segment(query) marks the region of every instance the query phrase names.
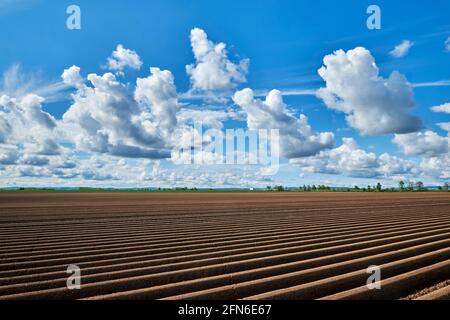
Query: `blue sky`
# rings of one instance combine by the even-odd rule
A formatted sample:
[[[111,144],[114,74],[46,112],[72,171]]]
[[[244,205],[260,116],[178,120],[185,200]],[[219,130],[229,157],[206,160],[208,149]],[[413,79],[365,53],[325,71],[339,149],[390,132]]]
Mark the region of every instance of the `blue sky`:
[[[39,139],[12,134],[1,143],[5,161],[0,166],[0,185],[94,185],[135,186],[183,184],[195,184],[196,179],[206,186],[255,186],[278,183],[292,185],[307,183],[353,184],[379,181],[394,185],[400,180],[422,180],[431,184],[442,183],[450,178],[446,164],[450,162],[447,127],[438,124],[450,122],[449,113],[431,111],[432,107],[448,104],[450,100],[450,54],[445,44],[450,35],[450,4],[445,0],[404,2],[400,1],[245,1],[233,3],[229,1],[80,1],[0,0],[0,22],[1,36],[0,72],[10,79],[9,86],[4,80],[0,94],[16,99],[20,106],[25,95],[33,93],[45,98],[39,104],[40,112],[47,112],[56,123],[52,139],[64,149],[63,153],[33,151],[48,135]],[[63,116],[77,100],[70,96],[78,90],[62,82],[61,73],[72,66],[78,66],[85,83],[88,74],[94,73],[100,76],[109,71],[132,93],[136,85],[136,79],[148,77],[150,66],[171,71],[178,100],[178,110],[220,111],[231,110],[240,114],[221,119],[226,128],[251,127],[248,110],[256,106],[236,103],[232,95],[245,88],[252,88],[256,100],[261,100],[272,89],[280,90],[291,121],[301,131],[302,125],[295,122],[304,113],[314,134],[333,133],[333,146],[326,142],[315,146],[316,152],[300,158],[283,155],[281,171],[276,176],[261,177],[257,168],[235,168],[207,166],[174,166],[169,159],[129,156],[86,146],[86,138],[83,143],[69,139],[78,132],[73,123],[63,120]],[[379,117],[399,108],[391,117],[405,117],[405,123],[417,117],[421,124],[407,130],[393,118],[396,125],[385,130],[365,129],[369,120],[375,128],[378,119],[360,119],[358,124],[348,122],[348,116],[356,113],[362,118],[365,111],[354,105],[369,88],[353,86],[343,73],[348,69],[330,70],[329,83],[317,72],[324,64],[323,58],[341,49],[351,65],[350,51],[363,46],[366,51],[360,52],[362,59],[373,58],[379,70],[379,77],[387,81],[392,72],[402,73],[413,92],[413,107],[392,92],[372,92],[381,101],[373,107],[380,108]],[[226,88],[206,88],[195,84],[193,76],[186,73],[186,66],[198,63],[194,57],[190,34],[194,28],[201,28],[213,44],[226,43],[226,60],[235,65],[248,60],[248,67],[240,72],[246,81],[235,80]],[[143,66],[110,70],[107,61],[119,44],[139,56]],[[366,7],[376,3],[381,9],[382,30],[368,30]],[[68,30],[66,8],[73,3],[81,8],[81,30]],[[340,100],[345,100],[345,106],[334,107],[313,93],[323,87]],[[282,148],[305,146],[301,137],[282,132]],[[139,168],[133,177],[130,172],[111,174],[107,171],[121,166]],[[121,144],[155,150],[154,145],[131,141],[131,137]],[[54,163],[69,160],[76,163],[74,169],[55,167]],[[406,49],[397,58],[391,52],[405,41],[409,41]],[[109,143],[116,147],[118,132],[109,132]],[[410,145],[413,141],[430,147],[416,150]],[[275,119],[265,128],[258,124],[257,129],[272,129]],[[197,95],[197,99],[186,99],[187,92]],[[387,102],[382,100],[388,93],[394,96]],[[95,170],[94,161],[105,163]],[[383,153],[395,158],[379,159]],[[16,119],[11,119],[0,113],[12,125]],[[318,157],[324,162],[323,167],[317,166]],[[334,85],[349,86],[336,91]],[[234,170],[236,176],[222,177]],[[354,72],[364,75],[364,67]],[[310,94],[287,94],[306,91]],[[249,176],[243,180],[243,169]],[[13,148],[18,156],[10,156]],[[29,161],[32,157],[43,161]],[[390,171],[392,167],[404,169]]]

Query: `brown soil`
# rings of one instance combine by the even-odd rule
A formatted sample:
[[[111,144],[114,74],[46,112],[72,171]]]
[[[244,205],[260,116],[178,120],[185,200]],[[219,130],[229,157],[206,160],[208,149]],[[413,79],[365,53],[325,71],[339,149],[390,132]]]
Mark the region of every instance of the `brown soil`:
[[[420,289],[431,287],[422,296],[441,288],[433,285],[450,278],[450,193],[160,193],[0,193],[0,299],[375,299],[398,299],[416,294]],[[382,274],[382,290],[367,290],[367,268],[372,265],[380,265]],[[71,263],[81,267],[81,290],[68,290],[66,269]],[[447,297],[444,291],[436,296]]]
[[[430,287],[428,287],[415,293],[404,298],[401,300],[414,300],[418,298],[422,297],[436,291],[447,287],[450,286],[450,280],[446,280],[446,281],[441,282]]]

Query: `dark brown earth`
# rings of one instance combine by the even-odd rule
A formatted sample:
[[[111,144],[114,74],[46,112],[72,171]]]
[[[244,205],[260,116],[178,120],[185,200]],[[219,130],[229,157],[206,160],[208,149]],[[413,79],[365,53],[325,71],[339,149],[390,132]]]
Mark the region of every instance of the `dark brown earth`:
[[[434,286],[450,278],[450,193],[423,193],[0,193],[0,299],[398,299],[422,292],[412,298],[443,299],[449,297],[448,287]],[[70,263],[81,267],[81,290],[70,290],[66,287],[67,267]],[[367,268],[373,265],[381,267],[382,290],[368,290],[366,283],[368,277]]]
[[[401,300],[413,300],[425,298],[429,295],[434,294],[441,290],[446,290],[450,295],[450,280],[446,280],[437,284],[419,291]]]

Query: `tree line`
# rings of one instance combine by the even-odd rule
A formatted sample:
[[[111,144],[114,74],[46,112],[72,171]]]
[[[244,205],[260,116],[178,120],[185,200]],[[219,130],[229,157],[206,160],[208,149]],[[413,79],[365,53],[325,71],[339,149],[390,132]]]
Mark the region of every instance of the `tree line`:
[[[356,185],[351,188],[340,188],[332,187],[325,185],[304,185],[297,188],[289,188],[281,185],[271,186],[266,187],[267,191],[276,192],[294,191],[301,192],[335,192],[339,191],[356,192],[421,192],[428,191],[423,182],[421,181],[414,182],[410,181],[408,182],[400,181],[398,184],[398,188],[392,187],[387,188],[383,187],[381,183],[377,183],[376,185],[368,185],[363,187]],[[438,190],[443,191],[450,191],[450,183],[447,182],[442,186],[437,187]]]

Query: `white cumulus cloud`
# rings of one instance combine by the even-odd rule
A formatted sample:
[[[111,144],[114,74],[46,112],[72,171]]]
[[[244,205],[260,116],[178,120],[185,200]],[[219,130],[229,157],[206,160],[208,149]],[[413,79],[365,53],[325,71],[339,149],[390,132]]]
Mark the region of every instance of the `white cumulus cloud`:
[[[134,51],[129,49],[125,49],[123,45],[119,44],[116,49],[112,54],[112,56],[108,58],[107,63],[107,69],[115,71],[123,71],[127,67],[133,69],[139,70],[143,64],[141,59],[138,54]]]
[[[57,123],[53,116],[42,110],[43,98],[34,94],[29,94],[21,98],[15,98],[5,95],[0,96],[0,143],[19,145],[28,149],[32,148],[34,153],[43,154],[59,154],[59,145],[55,142],[56,136],[55,130]]]
[[[248,88],[234,93],[233,101],[245,111],[247,115],[247,125],[250,130],[265,129],[278,129],[280,134],[280,145],[282,155],[287,158],[295,158],[309,156],[316,154],[322,150],[332,148],[334,143],[334,136],[332,132],[315,133],[308,123],[307,117],[304,114],[297,118],[290,113],[282,98],[281,92],[277,90],[270,91],[265,100],[256,99],[252,90]]]
[[[65,70],[64,71],[61,77],[64,83],[70,86],[76,87],[80,86],[83,82],[84,81],[81,75],[80,74],[80,68],[74,65],[69,68]]]
[[[428,130],[428,131],[412,133],[408,134],[399,134],[394,136],[393,142],[398,145],[398,146],[405,155],[414,156],[418,156],[418,155],[431,157],[446,153],[450,150],[449,147],[450,140],[449,137],[444,137],[440,136],[436,133]]]
[[[411,173],[416,169],[415,164],[410,161],[398,158],[385,153],[379,156],[372,152],[368,152],[360,148],[357,143],[353,138],[343,138],[342,145],[334,149],[322,151],[318,155],[302,159],[295,159],[290,161],[290,163],[301,167],[304,172],[338,175],[343,174],[350,177],[359,178],[376,178],[385,177],[390,179],[398,175],[403,175]]]
[[[192,49],[195,57],[196,63],[186,66],[187,73],[190,77],[192,88],[195,90],[203,90],[207,91],[212,90],[226,90],[234,88],[240,83],[246,82],[246,74],[248,70],[249,60],[244,59],[237,63],[234,63],[228,59],[228,55],[226,49],[226,45],[223,43],[216,44],[209,40],[205,31],[198,28],[191,29],[190,37]]]
[[[73,95],[73,103],[69,109],[63,116],[61,129],[69,140],[73,141],[78,149],[88,151],[108,154],[125,157],[150,158],[161,158],[170,156],[169,145],[170,129],[174,124],[173,115],[177,107],[176,91],[173,82],[173,78],[170,72],[152,68],[152,74],[147,78],[138,80],[135,94],[137,101],[124,84],[120,83],[112,73],[105,73],[104,75],[90,74],[87,78],[91,85],[80,84],[79,80],[70,82],[77,85],[77,90]],[[79,70],[73,67],[64,73],[66,82],[68,73],[71,79],[79,79]]]
[[[316,156],[300,159],[291,160],[292,164],[300,165],[304,171],[312,173],[335,174],[340,174],[344,173],[352,177],[372,177],[376,175],[376,171],[375,170],[379,165],[377,161],[377,156],[373,153],[369,153],[359,148],[355,140],[351,138],[344,138],[341,146],[334,149],[323,151]]]
[[[177,119],[176,115],[179,109],[178,96],[174,82],[174,78],[171,72],[167,70],[161,70],[158,68],[151,68],[150,71],[151,75],[146,78],[138,78],[137,81],[135,93],[135,98],[138,103],[145,106],[149,106],[156,122],[157,126],[168,130],[177,125]]]
[[[444,154],[442,155],[423,159],[420,164],[420,167],[425,174],[441,180],[446,180],[450,179],[450,154]]]
[[[420,119],[410,114],[414,104],[412,87],[403,75],[395,71],[386,79],[379,75],[379,70],[371,53],[365,48],[360,47],[347,51],[339,50],[324,58],[324,66],[319,69],[319,75],[326,81],[326,87],[319,89],[317,94],[329,108],[346,113],[347,123],[364,135],[374,135],[396,133],[407,133],[417,131],[421,126]]]

